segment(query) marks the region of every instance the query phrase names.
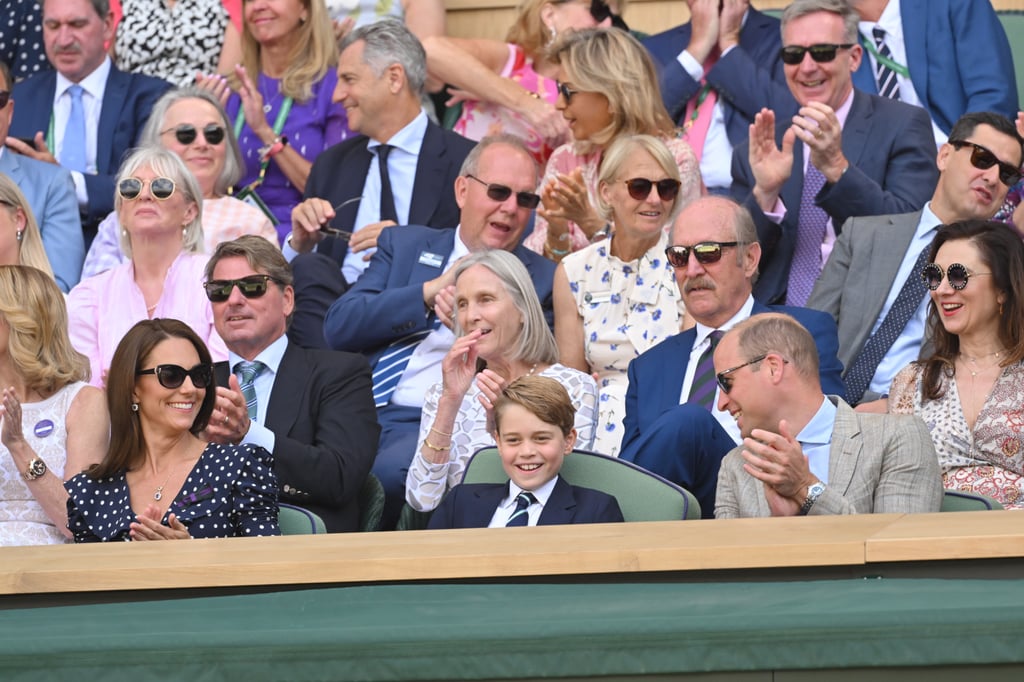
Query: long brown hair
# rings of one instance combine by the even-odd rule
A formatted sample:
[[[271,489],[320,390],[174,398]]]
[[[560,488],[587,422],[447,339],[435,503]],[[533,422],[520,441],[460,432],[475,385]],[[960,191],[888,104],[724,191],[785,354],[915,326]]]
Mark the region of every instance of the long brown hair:
[[[929,250],[929,261],[933,262],[941,246],[947,242],[965,240],[977,248],[982,262],[991,274],[995,288],[1004,294],[1006,299],[1001,308],[998,333],[1000,342],[1008,351],[1001,363],[1001,367],[1024,361],[1024,263],[1024,243],[1012,228],[1002,223],[977,219],[972,219],[940,226]],[[923,361],[922,401],[941,398],[945,392],[945,378],[953,377],[955,360],[959,352],[959,337],[945,329],[933,301],[928,308],[927,328],[934,346],[934,353]]]
[[[138,321],[124,336],[114,353],[107,377],[107,399],[111,424],[111,436],[108,452],[102,461],[89,469],[88,474],[96,480],[139,466],[145,458],[146,446],[138,412],[131,410],[137,375],[157,345],[166,339],[179,338],[189,341],[196,350],[201,363],[211,364],[211,356],[203,341],[190,327],[177,319],[156,319]],[[216,391],[212,386],[207,389],[200,409],[190,429],[191,434],[197,435],[206,428],[216,400]]]

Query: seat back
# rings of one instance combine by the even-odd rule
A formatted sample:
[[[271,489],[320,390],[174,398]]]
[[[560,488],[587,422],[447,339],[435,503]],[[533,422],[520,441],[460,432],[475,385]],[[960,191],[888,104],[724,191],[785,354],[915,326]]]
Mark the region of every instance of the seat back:
[[[573,485],[594,489],[616,497],[626,522],[692,519],[701,519],[700,505],[690,492],[632,463],[612,457],[575,449],[564,461],[561,472],[565,479]],[[478,450],[467,465],[462,483],[505,483],[508,479],[495,446]]]
[[[1002,504],[998,501],[981,494],[952,490],[945,490],[940,512],[952,512],[998,510],[1004,509]]]
[[[1024,11],[1018,10],[1003,10],[996,12],[1005,30],[1010,45],[1014,63],[1017,89],[1020,106],[1024,109]]]
[[[325,534],[326,530],[323,520],[316,514],[304,508],[284,503],[279,503],[279,525],[282,535],[317,534]]]
[[[369,473],[359,493],[358,499],[360,514],[360,524],[359,531],[370,532],[379,530],[381,520],[385,503],[385,492],[379,479],[373,474]]]

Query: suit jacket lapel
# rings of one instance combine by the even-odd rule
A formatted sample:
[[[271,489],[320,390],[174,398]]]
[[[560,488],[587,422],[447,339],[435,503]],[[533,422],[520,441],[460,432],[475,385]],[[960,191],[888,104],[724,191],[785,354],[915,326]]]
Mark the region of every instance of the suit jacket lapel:
[[[908,216],[890,216],[885,219],[888,225],[887,229],[875,230],[866,277],[861,280],[864,284],[863,300],[871,302],[869,308],[865,307],[864,323],[871,327],[878,316],[898,273],[900,266],[913,238],[921,215],[920,211]],[[903,282],[896,282],[897,290],[903,286]]]
[[[509,493],[508,483],[485,486],[475,486],[472,491],[476,502],[465,507],[465,520],[464,527],[488,527],[497,509],[498,505]]]
[[[8,175],[20,187],[25,180],[24,174],[18,160],[18,155],[7,148],[0,156],[0,171]]]
[[[288,433],[297,420],[299,408],[302,402],[298,398],[311,380],[312,365],[303,361],[301,349],[289,343],[286,348],[274,380],[267,409],[265,426],[276,433]]]
[[[662,385],[662,393],[657,410],[650,413],[655,416],[672,406],[680,404],[681,393],[691,353],[696,342],[696,329],[692,328],[686,331],[671,337],[663,343],[670,344],[666,366],[652,368],[655,372],[666,374],[666,380],[657,382]]]
[[[344,192],[345,196],[339,202],[359,196],[362,192],[373,155],[368,149],[369,137],[364,137],[361,142],[344,160],[345,166],[342,177],[351,180],[351,186]],[[335,224],[343,226],[342,229],[350,229],[355,223],[360,202],[353,201],[339,209]]]
[[[433,123],[428,122],[417,163],[412,196],[410,201],[409,224],[429,224],[438,204],[445,193],[447,154],[441,129]]]
[[[576,501],[571,486],[559,475],[551,495],[546,503],[538,520],[538,525],[557,525],[571,523],[575,515]]]
[[[431,234],[421,245],[412,245],[415,250],[412,254],[413,260],[411,266],[411,272],[407,280],[411,282],[421,282],[436,278],[442,273],[446,263],[454,248],[454,242],[456,230],[452,229],[444,229]],[[435,266],[423,261],[430,260],[429,256],[439,256],[442,262],[440,266]]]
[[[853,409],[843,402],[838,402],[835,422],[829,456],[829,470],[827,484],[842,495],[847,492],[852,481],[863,446],[860,430],[860,424]],[[835,403],[834,396],[828,398]]]
[[[850,164],[856,166],[870,145],[869,135],[874,107],[870,97],[854,89],[854,98],[842,131],[842,144],[843,152]]]
[[[105,87],[97,135],[97,166],[99,174],[112,174],[117,172],[121,160],[113,157],[113,151],[118,145],[114,144],[114,139],[117,129],[117,125],[121,118],[122,107],[128,98],[127,94],[130,77],[112,65]],[[136,140],[128,140],[128,146],[132,146]]]
[[[907,65],[911,72],[910,77],[919,100],[924,103],[929,103],[930,99],[928,90],[929,80],[928,68],[935,61],[929,58],[929,49],[928,40],[933,31],[929,26],[935,13],[925,0],[901,0],[900,11]],[[936,49],[949,50],[950,45],[936,45]],[[983,46],[974,46],[975,49],[983,49]]]

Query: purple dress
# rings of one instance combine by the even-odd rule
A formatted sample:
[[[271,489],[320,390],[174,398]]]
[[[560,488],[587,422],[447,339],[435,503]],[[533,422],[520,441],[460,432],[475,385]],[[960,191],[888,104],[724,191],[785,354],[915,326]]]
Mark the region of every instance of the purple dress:
[[[338,75],[330,68],[323,78],[312,86],[312,97],[304,102],[294,101],[281,133],[288,138],[288,144],[307,160],[313,162],[322,151],[352,136],[347,124],[347,116],[343,107],[331,102]],[[303,199],[303,192],[291,183],[272,159],[264,180],[257,190],[258,195],[276,217],[279,242],[283,242],[291,229],[290,211]],[[239,135],[239,142],[246,169],[236,189],[245,188],[258,178],[260,167],[259,150],[263,144],[246,122]],[[271,107],[266,115],[268,124],[273,126],[285,99],[279,92],[279,81],[260,73],[257,86],[266,104]],[[227,112],[232,123],[236,120],[241,104],[239,96],[233,93],[228,101]]]

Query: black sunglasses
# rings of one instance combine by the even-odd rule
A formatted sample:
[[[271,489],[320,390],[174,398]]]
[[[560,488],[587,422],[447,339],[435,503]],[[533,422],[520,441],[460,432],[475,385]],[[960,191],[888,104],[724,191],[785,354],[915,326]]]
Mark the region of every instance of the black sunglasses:
[[[608,4],[602,0],[591,0],[589,11],[595,22],[599,24],[607,19],[614,16],[614,14]]]
[[[203,284],[208,298],[211,302],[222,302],[227,301],[231,294],[233,288],[237,286],[244,297],[249,299],[261,297],[266,294],[270,280],[283,285],[281,281],[268,275],[258,274],[238,279],[226,280],[211,280]]]
[[[780,51],[780,57],[784,64],[791,65],[798,65],[803,61],[805,53],[810,52],[812,59],[818,63],[825,63],[833,61],[836,58],[838,50],[851,48],[855,45],[852,43],[845,44],[817,44],[807,47],[803,46],[791,45],[782,47]]]
[[[4,109],[10,100],[11,92],[7,90],[0,90],[0,109]]]
[[[644,178],[633,178],[625,181],[629,195],[635,200],[640,201],[646,200],[650,194],[653,187],[657,187],[657,191],[660,198],[665,201],[673,201],[678,194],[681,185],[680,181],[674,179],[668,178],[656,181]]]
[[[172,364],[161,364],[153,368],[137,371],[136,375],[145,375],[154,374],[163,388],[174,389],[179,388],[184,382],[185,378],[189,377],[196,388],[204,389],[209,387],[213,380],[213,368],[211,364],[200,363],[188,370],[180,366]]]
[[[676,268],[687,268],[691,251],[699,264],[705,265],[717,262],[721,259],[723,249],[729,247],[735,247],[743,243],[736,241],[731,242],[702,242],[692,246],[684,246],[678,245],[666,247],[665,253],[670,265]]]
[[[498,202],[503,202],[509,198],[513,193],[512,189],[503,185],[491,183],[487,183],[480,179],[472,175],[467,174],[467,177],[476,181],[485,186],[487,195],[491,199]],[[523,191],[515,192],[517,205],[522,208],[533,209],[537,208],[540,202],[540,196],[534,193]]]
[[[959,263],[952,263],[944,273],[942,267],[935,263],[929,263],[922,270],[922,277],[929,290],[933,291],[937,290],[945,276],[953,289],[959,291],[966,287],[970,277],[993,274],[986,272],[970,272],[966,266]]]
[[[958,151],[967,146],[971,147],[970,164],[980,170],[986,170],[998,164],[1000,181],[1009,187],[1017,183],[1022,177],[1021,170],[1009,163],[1001,161],[992,151],[975,143],[963,140],[950,140],[949,143]]]
[[[556,81],[558,91],[560,95],[564,98],[567,105],[571,103],[571,100],[574,94],[580,91],[572,89],[567,85],[559,81]]]
[[[118,184],[117,190],[122,199],[127,200],[134,200],[139,197],[144,187],[148,184],[150,188],[150,193],[155,199],[163,201],[169,199],[173,194],[175,190],[175,184],[172,179],[164,177],[158,177],[148,181],[144,181],[138,178],[130,177],[121,180]]]
[[[728,395],[733,387],[732,380],[728,375],[740,369],[760,362],[767,358],[767,354],[763,354],[744,363],[725,370],[716,374],[716,381],[722,392]]]
[[[182,124],[182,125],[162,131],[161,135],[165,134],[169,132],[174,132],[176,140],[181,144],[185,145],[192,144],[197,138],[198,133],[196,127],[191,124]],[[226,134],[224,126],[216,124],[209,124],[200,130],[204,138],[208,144],[216,146],[223,142]]]

